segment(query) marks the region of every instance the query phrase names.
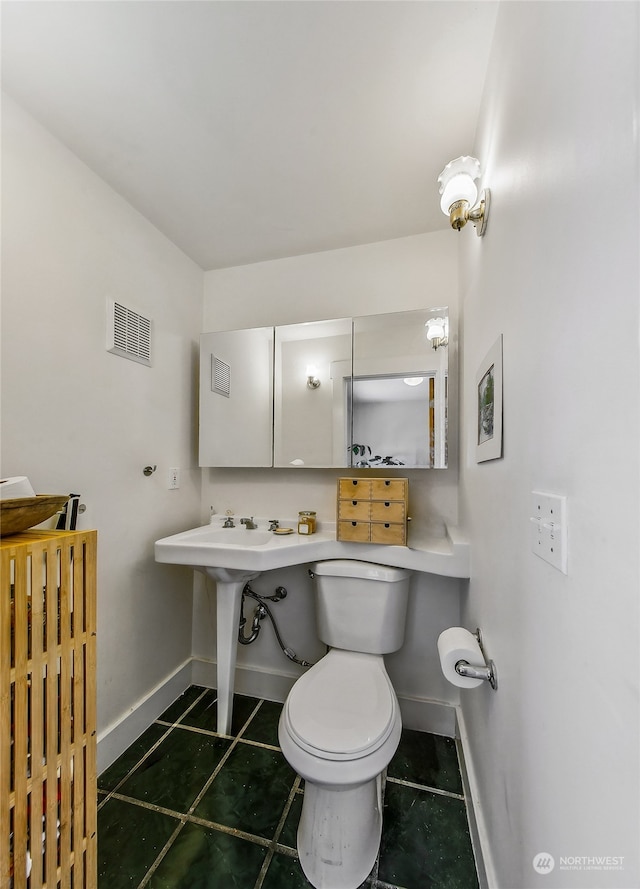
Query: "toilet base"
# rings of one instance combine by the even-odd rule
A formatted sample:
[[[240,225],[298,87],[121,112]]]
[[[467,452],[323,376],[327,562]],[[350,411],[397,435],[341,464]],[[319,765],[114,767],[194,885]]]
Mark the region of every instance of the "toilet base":
[[[380,843],[382,827],[382,775],[359,785],[327,786],[306,782],[297,837],[298,854],[303,872],[311,884],[318,889],[357,889],[369,875],[376,861]]]

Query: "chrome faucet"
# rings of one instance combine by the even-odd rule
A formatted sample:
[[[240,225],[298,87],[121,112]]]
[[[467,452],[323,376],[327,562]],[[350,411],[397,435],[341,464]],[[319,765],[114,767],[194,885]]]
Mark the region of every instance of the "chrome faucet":
[[[241,518],[240,523],[245,525],[246,530],[257,529],[257,524],[253,522],[253,517],[249,518]]]
[[[268,530],[270,531],[274,531],[278,529],[279,527],[279,521],[277,520],[269,520],[269,526]]]
[[[235,527],[233,519],[233,517],[229,516],[228,516],[222,526],[224,528],[233,528]]]

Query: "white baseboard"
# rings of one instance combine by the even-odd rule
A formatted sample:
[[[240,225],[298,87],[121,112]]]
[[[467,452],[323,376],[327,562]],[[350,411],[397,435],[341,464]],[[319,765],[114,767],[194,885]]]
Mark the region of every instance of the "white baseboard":
[[[154,688],[132,706],[128,712],[99,733],[97,743],[97,771],[99,775],[120,756],[182,692],[192,684],[192,661],[190,657]]]
[[[282,703],[286,698],[295,681],[299,678],[301,672],[266,671],[237,664],[235,674],[235,692],[240,694]],[[192,680],[193,684],[216,689],[216,661],[199,658],[193,658]]]
[[[456,730],[456,715],[455,706],[444,702],[403,696],[399,694],[398,698],[402,717],[402,723],[405,728],[419,731],[428,732],[453,738]]]
[[[478,783],[471,753],[469,737],[461,708],[455,707],[457,727],[456,736],[459,746],[459,755],[465,797],[469,819],[469,824],[476,860],[480,889],[499,889],[492,857],[489,837],[478,790]]]

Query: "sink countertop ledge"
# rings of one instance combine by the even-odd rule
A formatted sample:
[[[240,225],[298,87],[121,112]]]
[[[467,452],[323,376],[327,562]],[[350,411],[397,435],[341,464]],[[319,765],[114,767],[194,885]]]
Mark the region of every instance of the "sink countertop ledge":
[[[344,542],[336,540],[335,523],[323,522],[319,531],[312,535],[275,535],[271,532],[265,541],[265,531],[256,531],[256,539],[252,541],[253,530],[243,530],[224,539],[220,526],[208,524],[155,541],[155,561],[162,563],[180,564],[196,568],[216,567],[242,569],[260,572],[317,561],[340,558],[371,562],[445,576],[463,578],[470,577],[470,546],[458,528],[447,526],[445,535],[433,535],[415,523],[410,524],[408,546],[402,546]]]

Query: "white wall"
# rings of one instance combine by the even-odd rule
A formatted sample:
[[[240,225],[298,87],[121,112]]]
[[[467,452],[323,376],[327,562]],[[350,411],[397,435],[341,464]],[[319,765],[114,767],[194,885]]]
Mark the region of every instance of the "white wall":
[[[283,324],[449,305],[453,332],[457,324],[457,244],[447,231],[221,270],[205,272],[203,331]],[[336,479],[352,472],[343,470],[256,469],[252,470],[210,469],[203,472],[202,520],[207,521],[211,505],[219,514],[231,508],[237,516],[249,515],[279,518],[295,517],[299,509],[317,509],[319,521],[335,521]],[[459,621],[459,581],[425,575],[414,578],[408,640],[403,651],[389,659],[389,669],[399,693],[419,699],[456,701],[458,692],[443,680],[437,659],[436,642],[439,631]],[[429,521],[435,517],[457,523],[457,425],[453,422],[450,468],[446,470],[409,470],[411,511],[415,521]],[[276,607],[285,641],[307,660],[317,656],[312,597],[304,569],[293,569],[282,579],[277,571],[262,576],[253,586],[266,591],[280,583],[289,584],[308,600],[301,610],[290,598]],[[204,658],[215,658],[213,590],[202,582],[196,585],[194,612],[194,655]],[[256,643],[239,651],[238,663],[258,669],[297,675],[297,668],[291,666],[271,640],[268,627]],[[452,415],[456,414],[457,384],[457,340],[454,335],[450,348]]]
[[[203,272],[12,101],[3,98],[2,315],[2,476],[27,475],[38,493],[80,492],[87,509],[78,527],[98,529],[98,707],[100,731],[116,722],[191,655],[191,572],[154,564],[153,541],[198,523],[201,472],[197,468],[195,399]],[[105,352],[106,296],[110,295],[154,318],[155,359],[152,369]],[[166,476],[170,465],[182,468],[181,488],[167,491]],[[157,464],[157,472],[147,479],[142,471],[146,464]]]
[[[624,889],[639,885],[638,542],[639,365],[638,326],[638,3],[505,3],[500,10],[476,149],[492,191],[492,208],[485,239],[463,231],[462,335],[461,515],[472,541],[472,577],[464,609],[464,624],[483,628],[487,650],[498,666],[500,689],[463,693],[463,712],[495,869],[495,885],[505,889],[526,887]],[[475,374],[483,357],[500,332],[504,335],[504,459],[476,466],[474,453]],[[533,489],[567,495],[569,511],[569,572],[566,577],[529,552],[530,493]],[[562,857],[623,856],[622,870],[591,870],[580,860],[568,871]],[[553,872],[537,875],[531,861],[541,851],[556,858]]]

